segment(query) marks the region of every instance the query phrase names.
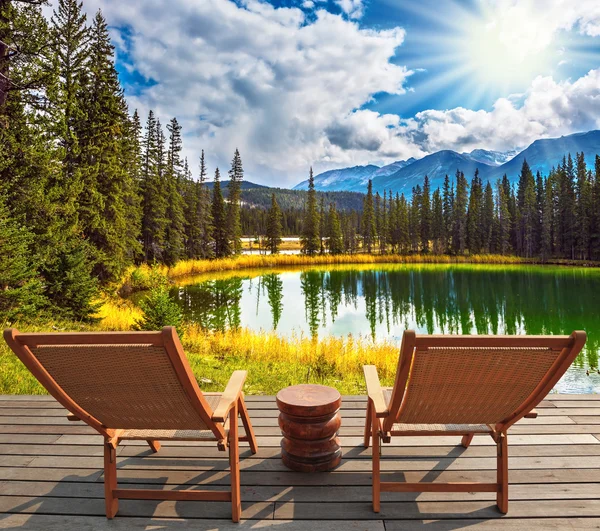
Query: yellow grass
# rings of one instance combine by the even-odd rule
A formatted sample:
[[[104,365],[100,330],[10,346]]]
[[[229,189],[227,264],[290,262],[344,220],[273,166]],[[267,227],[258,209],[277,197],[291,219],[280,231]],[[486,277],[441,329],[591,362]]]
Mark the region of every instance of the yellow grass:
[[[129,301],[120,299],[110,299],[106,298],[101,301],[102,305],[95,316],[100,320],[97,326],[99,330],[113,331],[120,330],[131,330],[134,326],[137,320],[141,319],[143,314],[142,310]]]
[[[345,394],[365,394],[362,364],[376,364],[384,385],[391,385],[398,357],[398,347],[390,342],[373,343],[369,338],[348,336],[343,338],[327,337],[317,341],[305,336],[280,337],[275,332],[253,331],[245,328],[218,332],[207,331],[195,324],[189,324],[183,327],[182,342],[189,362],[201,388],[205,391],[223,391],[233,370],[242,369],[249,371],[246,389],[247,394],[274,394],[286,386],[301,383],[319,383],[333,386]],[[100,321],[92,326],[79,323],[52,323],[30,327],[22,326],[22,331],[113,330],[130,330],[141,314],[139,309],[127,302],[116,301],[105,299],[98,315]],[[46,392],[6,345],[0,345],[0,394],[38,394]]]
[[[244,328],[220,332],[209,332],[196,325],[188,325],[182,337],[183,345],[193,370],[197,377],[204,378],[204,389],[217,390],[226,384],[226,379],[233,369],[248,369],[248,394],[276,394],[278,390],[289,385],[301,383],[320,383],[334,386],[345,394],[360,394],[365,392],[362,366],[366,364],[376,364],[383,385],[391,385],[398,360],[398,346],[389,342],[373,343],[369,338],[339,337],[325,337],[317,341],[305,336],[281,337],[274,332],[255,331]]]
[[[163,275],[173,280],[208,273],[249,269],[280,268],[294,268],[324,265],[371,264],[416,264],[420,263],[429,264],[439,263],[510,264],[531,263],[533,261],[513,256],[490,255],[453,256],[443,255],[402,255],[390,254],[386,255],[368,254],[336,255],[319,255],[312,257],[301,255],[280,255],[243,255],[235,257],[210,260],[182,260],[172,267],[143,265],[129,268],[122,279],[121,287],[126,286],[128,292],[150,288],[152,283],[152,276]]]

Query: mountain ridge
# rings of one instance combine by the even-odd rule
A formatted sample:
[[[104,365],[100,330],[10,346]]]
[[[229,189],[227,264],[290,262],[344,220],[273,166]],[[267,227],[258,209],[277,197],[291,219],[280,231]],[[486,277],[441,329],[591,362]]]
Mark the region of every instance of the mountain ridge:
[[[517,151],[500,152],[489,150],[475,149],[468,153],[461,153],[451,150],[442,150],[425,156],[420,159],[409,159],[405,161],[397,161],[381,167],[375,165],[355,166],[351,168],[341,168],[327,171],[315,176],[315,189],[322,191],[355,191],[364,192],[369,178],[373,183],[373,191],[381,193],[385,190],[412,195],[412,188],[423,181],[425,174],[429,176],[432,189],[442,185],[446,174],[452,177],[459,169],[470,179],[477,168],[484,182],[497,180],[506,174],[512,183],[518,179],[523,160],[527,160],[533,172],[539,171],[546,176],[552,167],[556,167],[567,153],[584,152],[589,167],[593,157],[600,152],[600,130],[593,130],[554,138],[540,139],[536,140],[523,150]],[[309,181],[303,181],[292,189],[306,189]],[[361,169],[357,176],[357,168]]]

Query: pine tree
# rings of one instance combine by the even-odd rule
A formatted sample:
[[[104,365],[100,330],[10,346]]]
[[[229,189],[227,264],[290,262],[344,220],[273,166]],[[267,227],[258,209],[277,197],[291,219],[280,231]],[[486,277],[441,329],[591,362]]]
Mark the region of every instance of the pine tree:
[[[36,252],[43,261],[54,251],[57,242],[64,241],[71,233],[73,226],[64,219],[63,205],[57,202],[66,198],[59,186],[57,156],[62,152],[54,138],[55,124],[47,109],[48,88],[55,85],[55,72],[49,68],[54,52],[48,44],[52,39],[47,21],[38,5],[12,1],[0,3],[0,41],[12,47],[0,51],[0,131],[0,180],[2,193],[6,195],[11,217],[29,229],[34,239]]]
[[[398,216],[398,249],[401,254],[406,254],[410,251],[411,237],[409,230],[409,205],[403,193],[400,198],[396,197]]]
[[[382,237],[382,199],[378,191],[374,196],[374,215],[376,231],[375,232],[376,236],[374,244],[375,247],[379,248],[381,253]]]
[[[483,193],[482,182],[479,176],[478,170],[476,170],[471,184],[471,188],[468,205],[467,214],[467,246],[471,254],[477,254],[481,252],[483,244],[482,231],[482,215]]]
[[[590,247],[591,245],[590,258],[593,260],[600,260],[600,155],[596,155],[595,160],[595,170],[593,174],[593,183],[591,184],[592,194],[592,209],[590,235]]]
[[[162,147],[163,139],[159,122],[154,118],[154,113],[150,110],[146,126],[146,131],[144,139],[143,154],[142,179],[141,187],[142,195],[142,232],[143,248],[146,261],[157,261],[162,262],[164,254],[164,247],[168,220],[166,216],[167,210],[167,194],[162,175]]]
[[[412,200],[409,205],[408,214],[408,222],[409,220],[408,230],[410,238],[411,251],[417,253],[421,247],[421,223],[422,201],[422,189],[420,185],[416,185],[412,191]]]
[[[553,253],[553,233],[554,201],[554,180],[552,174],[545,181],[544,200],[542,210],[540,253],[542,260],[545,261],[552,257]]]
[[[558,206],[558,233],[560,237],[559,247],[561,256],[572,259],[575,259],[575,232],[576,228],[575,217],[576,204],[574,184],[575,172],[572,158],[569,154],[567,159],[563,158],[562,166],[561,164],[557,170],[558,182],[557,190]]]
[[[80,238],[73,238],[56,251],[52,260],[44,263],[40,268],[46,282],[46,293],[53,306],[53,313],[67,319],[93,322],[100,305],[97,301],[99,292],[97,278],[93,276],[90,256],[93,251],[88,242]]]
[[[436,254],[443,254],[445,251],[445,231],[443,209],[443,201],[439,188],[434,191],[432,198],[431,223],[431,237],[433,241],[433,252]]]
[[[463,173],[457,170],[456,177],[456,190],[453,211],[453,228],[454,232],[452,242],[454,254],[464,254],[467,247],[467,215],[468,193],[468,186],[467,181]]]
[[[454,233],[453,225],[454,217],[453,211],[454,197],[454,193],[453,186],[450,185],[450,181],[447,173],[444,180],[442,202],[443,200],[443,215],[445,231],[444,232],[444,252],[449,253],[450,254],[452,247],[452,237]]]
[[[86,26],[86,16],[83,12],[82,4],[74,0],[59,0],[58,9],[54,11],[51,20],[53,43],[56,53],[53,66],[57,75],[55,84],[48,91],[55,136],[60,147],[61,173],[58,177],[54,191],[57,195],[56,205],[60,205],[61,213],[60,217],[64,225],[63,231],[69,235],[73,232],[78,223],[77,201],[83,189],[81,180],[79,139],[77,133],[77,126],[85,117],[84,104],[81,100],[81,83],[85,78],[85,74],[89,59],[89,30]],[[87,191],[93,194],[95,190]]]
[[[266,244],[271,254],[278,254],[282,239],[281,240],[282,232],[282,215],[274,193],[271,197],[271,206],[268,212],[268,217],[266,235]]]
[[[79,151],[78,163],[81,174],[82,189],[79,197],[78,208],[81,229],[86,238],[95,248],[95,259],[94,276],[104,281],[116,278],[132,260],[132,248],[136,248],[139,225],[132,230],[131,224],[135,219],[126,211],[130,208],[136,208],[134,196],[136,192],[134,182],[124,162],[128,161],[126,152],[129,118],[114,63],[114,48],[111,43],[106,22],[99,10],[94,19],[89,42],[89,57],[86,70],[80,77],[78,100],[83,107],[80,120],[74,125]],[[138,154],[129,153],[134,163]],[[134,136],[138,131],[130,131]]]
[[[227,214],[225,204],[221,190],[220,181],[220,173],[217,167],[215,174],[213,190],[212,207],[213,229],[213,236],[215,248],[215,257],[220,258],[230,256],[232,253],[228,227],[226,218]]]
[[[368,180],[367,194],[364,200],[362,224],[363,249],[370,254],[376,237],[376,224],[374,208],[374,202],[372,188],[372,181]]]
[[[517,252],[527,257],[532,257],[537,252],[539,236],[539,217],[537,205],[536,186],[535,179],[531,170],[526,160],[524,160],[519,180],[517,195]]]
[[[326,236],[327,220],[324,203],[325,197],[321,196],[319,204],[319,239],[320,249],[319,251],[321,255],[325,253],[325,246],[324,244]]]
[[[31,246],[34,236],[24,227],[19,225],[15,219],[11,217],[6,202],[6,197],[0,193],[0,322],[6,322],[10,323],[20,319],[37,316],[47,303],[46,299],[43,293],[43,285],[32,260]]]
[[[124,182],[123,195],[126,223],[126,232],[124,239],[128,243],[125,253],[125,259],[127,263],[137,262],[143,256],[141,243],[142,205],[141,183],[142,177],[142,151],[141,138],[142,128],[139,116],[136,109],[131,119],[126,119],[124,133],[121,139],[120,165],[128,171],[128,179]],[[124,114],[129,114],[125,107]]]
[[[183,187],[182,164],[180,154],[182,148],[181,127],[174,117],[167,126],[169,134],[169,141],[165,176],[163,180],[166,184],[167,202],[166,214],[167,222],[166,228],[163,260],[167,265],[172,266],[185,256],[185,203],[182,195]]]
[[[495,210],[493,189],[491,183],[488,181],[485,188],[481,221],[481,231],[483,238],[482,244],[484,253],[496,252],[495,223]]]
[[[243,178],[243,171],[241,157],[238,149],[236,149],[229,174],[228,197],[227,219],[229,236],[231,243],[233,254],[240,254],[242,250],[241,238],[242,234],[240,217],[241,185]]]
[[[188,258],[210,258],[214,255],[213,248],[213,239],[212,235],[213,231],[210,192],[206,186],[206,164],[204,158],[204,149],[200,156],[200,175],[197,182],[191,182],[191,176],[189,179],[189,210],[187,218],[187,232],[188,236],[187,251]]]
[[[327,230],[329,253],[333,255],[338,255],[344,252],[343,236],[342,233],[339,216],[336,210],[334,203],[330,203],[328,219],[328,225]]]
[[[420,224],[421,252],[428,253],[430,248],[431,230],[431,210],[430,187],[429,179],[426,174],[424,178],[423,189],[421,199]]]
[[[390,246],[392,253],[397,252],[398,240],[398,231],[397,227],[398,223],[398,212],[397,205],[398,201],[395,200],[393,196],[391,189],[388,196],[388,242]]]
[[[576,166],[577,170],[576,185],[576,223],[575,232],[576,236],[577,258],[584,260],[589,259],[590,243],[590,220],[592,208],[591,201],[591,189],[583,152],[576,154]]]
[[[497,182],[497,208],[496,206],[498,222],[498,252],[503,255],[508,254],[511,246],[511,225],[512,227],[509,205],[509,198],[507,195],[506,188],[499,179]]]
[[[301,237],[301,242],[302,252],[309,256],[313,256],[318,253],[320,249],[319,228],[319,215],[317,205],[317,199],[314,184],[314,179],[312,167],[311,166],[309,175],[307,199],[304,215],[303,226]]]

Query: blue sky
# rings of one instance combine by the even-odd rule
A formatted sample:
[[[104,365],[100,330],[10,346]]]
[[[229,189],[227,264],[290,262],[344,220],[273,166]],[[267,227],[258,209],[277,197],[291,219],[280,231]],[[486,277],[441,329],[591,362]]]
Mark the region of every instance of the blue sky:
[[[600,127],[600,1],[564,2],[560,0],[251,0],[148,0],[128,3],[118,0],[84,0],[84,7],[91,16],[100,7],[107,18],[117,51],[117,64],[130,107],[137,108],[143,117],[152,108],[164,123],[174,115],[183,124],[185,153],[194,171],[200,150],[204,149],[210,165],[226,169],[234,149],[240,148],[248,178],[267,184],[289,186],[303,179],[312,164],[317,172],[337,167],[372,163],[380,165],[445,149],[464,151],[480,148],[502,151],[522,148],[538,138],[558,136]]]

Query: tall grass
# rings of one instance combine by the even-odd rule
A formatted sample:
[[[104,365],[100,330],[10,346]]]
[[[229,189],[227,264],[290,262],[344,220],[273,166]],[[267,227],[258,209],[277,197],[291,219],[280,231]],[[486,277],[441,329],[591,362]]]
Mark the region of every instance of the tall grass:
[[[298,335],[287,338],[270,331],[254,331],[244,328],[233,330],[213,332],[205,330],[196,324],[183,325],[182,341],[187,357],[201,388],[206,391],[223,391],[232,371],[238,369],[248,370],[246,392],[250,394],[276,394],[281,388],[298,383],[320,383],[333,386],[345,394],[360,394],[365,392],[362,371],[363,364],[374,364],[378,367],[383,383],[391,385],[398,355],[397,346],[390,342],[373,343],[370,338],[348,336],[343,338],[329,336],[316,341],[307,336]],[[97,315],[99,322],[93,325],[71,322],[61,322],[32,325],[16,325],[21,331],[116,330],[130,330],[141,315],[141,310],[128,301],[105,299]],[[0,342],[0,394],[44,394],[44,390],[6,345]]]
[[[534,263],[534,260],[513,256],[497,255],[481,255],[459,256],[439,255],[354,254],[350,255],[319,255],[312,257],[301,255],[243,255],[235,257],[210,260],[183,260],[170,268],[161,265],[153,266],[144,265],[128,268],[117,288],[119,293],[125,296],[136,291],[149,289],[155,285],[159,276],[173,280],[213,273],[250,269],[281,268],[298,268],[325,265],[343,265],[398,264],[469,264],[511,264]]]
[[[306,336],[282,337],[271,331],[254,331],[244,328],[220,332],[209,332],[195,325],[189,325],[182,337],[182,341],[196,375],[200,376],[203,369],[210,380],[219,380],[216,369],[220,370],[224,362],[232,368],[243,368],[249,371],[248,379],[249,393],[274,394],[280,389],[288,385],[300,383],[321,383],[332,385],[347,394],[358,394],[364,392],[364,381],[362,365],[373,364],[378,367],[380,376],[384,383],[391,384],[398,359],[398,346],[390,342],[373,343],[369,338],[347,336],[342,338],[329,336],[319,340],[314,340]],[[219,381],[215,388],[219,388],[226,381]]]
[[[396,255],[355,254],[351,255],[319,255],[312,257],[300,255],[244,255],[236,257],[213,260],[183,260],[167,270],[168,277],[172,279],[210,272],[254,268],[289,267],[302,267],[318,265],[357,264],[403,263],[466,263],[489,264],[511,264],[527,262],[526,260],[514,256],[492,255],[453,256],[443,255]]]
[[[99,321],[97,328],[101,330],[111,331],[130,330],[134,327],[135,323],[142,318],[143,314],[141,309],[128,300],[111,298],[102,299],[102,305],[95,316]]]

